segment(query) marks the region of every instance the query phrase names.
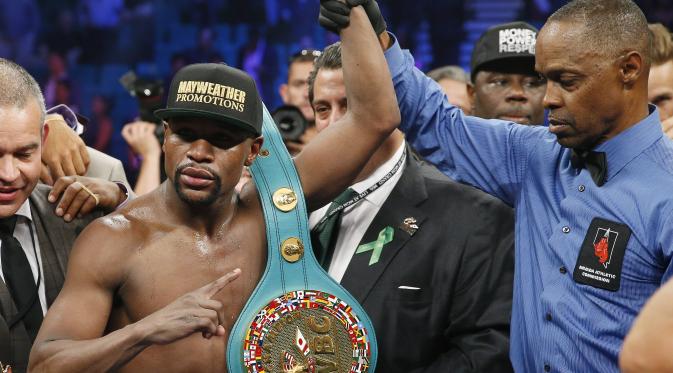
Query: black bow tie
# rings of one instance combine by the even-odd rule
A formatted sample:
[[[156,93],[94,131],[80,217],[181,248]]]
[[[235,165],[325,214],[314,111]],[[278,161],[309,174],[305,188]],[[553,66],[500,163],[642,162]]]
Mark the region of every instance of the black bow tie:
[[[573,148],[571,155],[571,162],[572,166],[578,169],[585,168],[589,171],[596,185],[600,187],[604,184],[607,178],[607,160],[604,152],[586,151],[578,151]]]

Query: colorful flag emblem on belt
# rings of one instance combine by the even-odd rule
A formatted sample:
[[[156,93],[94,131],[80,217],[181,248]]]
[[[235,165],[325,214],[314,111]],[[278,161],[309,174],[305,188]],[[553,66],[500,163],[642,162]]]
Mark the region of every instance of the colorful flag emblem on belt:
[[[295,341],[296,345],[301,353],[303,353],[305,356],[309,354],[309,348],[307,340],[306,340],[301,332],[297,326],[296,333],[296,337]]]

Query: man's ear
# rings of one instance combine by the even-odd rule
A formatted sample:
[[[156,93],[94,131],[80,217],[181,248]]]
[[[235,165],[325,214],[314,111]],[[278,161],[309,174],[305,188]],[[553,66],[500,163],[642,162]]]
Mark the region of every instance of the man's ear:
[[[41,148],[43,149],[47,138],[49,133],[49,127],[48,123],[44,123],[41,133]]]
[[[469,83],[466,86],[468,97],[470,103],[470,107],[471,115],[474,115],[475,110],[476,92],[474,85],[475,84]]]
[[[162,152],[166,153],[165,152],[165,144],[167,140],[168,135],[165,134],[170,133],[170,129],[167,122],[166,121],[162,121],[162,124],[164,128],[164,132],[163,143],[161,144],[162,150]]]
[[[643,73],[644,68],[643,57],[638,51],[632,51],[619,58],[619,66],[622,83],[627,86],[631,86],[637,82]]]
[[[287,104],[288,100],[289,100],[288,93],[289,88],[288,84],[284,83],[280,85],[279,89],[279,93],[281,97],[284,104]]]
[[[470,101],[474,101],[475,90],[473,84],[466,84],[467,93],[470,99]]]
[[[466,82],[466,87],[467,97],[469,105],[469,109],[471,113],[474,111],[474,88],[473,84],[468,82],[467,84]]]
[[[247,157],[244,163],[245,166],[251,166],[253,162],[259,153],[263,144],[264,141],[263,136],[258,136],[260,137],[255,138],[251,144],[250,152]]]

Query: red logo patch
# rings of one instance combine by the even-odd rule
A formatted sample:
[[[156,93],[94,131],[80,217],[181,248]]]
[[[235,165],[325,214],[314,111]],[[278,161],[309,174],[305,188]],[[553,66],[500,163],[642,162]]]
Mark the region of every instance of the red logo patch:
[[[607,270],[612,254],[614,244],[618,236],[618,232],[614,231],[609,228],[598,228],[595,236],[593,244],[594,250],[594,254],[598,259],[599,263],[603,265]]]

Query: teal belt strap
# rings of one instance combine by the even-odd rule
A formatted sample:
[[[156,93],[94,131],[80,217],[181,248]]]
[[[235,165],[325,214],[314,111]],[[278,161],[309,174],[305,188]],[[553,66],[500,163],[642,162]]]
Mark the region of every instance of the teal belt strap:
[[[311,246],[305,200],[296,168],[268,111],[264,106],[263,129],[264,143],[259,155],[250,168],[258,191],[265,219],[268,249],[267,265],[259,283],[251,295],[230,333],[227,352],[227,365],[229,373],[248,372],[374,372],[377,358],[377,346],[373,327],[364,310],[351,295],[327,274],[317,263]]]

